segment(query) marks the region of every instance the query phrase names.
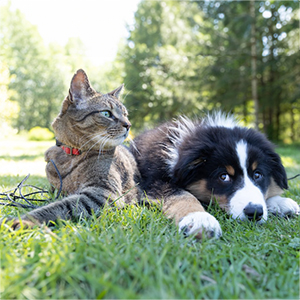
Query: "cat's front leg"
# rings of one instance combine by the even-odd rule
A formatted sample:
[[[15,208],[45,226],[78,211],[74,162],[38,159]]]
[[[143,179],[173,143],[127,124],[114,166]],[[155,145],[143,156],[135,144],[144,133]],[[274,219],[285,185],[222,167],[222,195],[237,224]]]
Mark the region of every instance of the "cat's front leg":
[[[47,164],[46,167],[46,172],[47,178],[52,187],[56,188],[54,189],[59,189],[61,184],[60,180],[61,174],[64,170],[65,169],[61,168],[60,159],[61,155],[64,155],[63,151],[60,147],[54,146],[50,148],[45,152],[45,160]]]
[[[49,182],[51,186],[58,190],[61,188],[67,194],[71,194],[76,192],[79,188],[79,183],[74,179],[74,175],[76,175],[76,172],[72,172],[75,167],[79,164],[80,158],[75,156],[75,158],[71,156],[66,154],[59,146],[54,146],[50,148],[45,152],[45,161],[47,162],[46,169],[46,175]]]
[[[17,218],[13,220],[12,228],[16,229],[20,227],[22,222],[24,227],[31,228],[37,225],[45,224],[50,225],[60,219],[62,220],[77,219],[81,217],[90,217],[93,213],[98,214],[109,198],[110,202],[118,199],[117,195],[108,190],[100,188],[93,187],[89,187],[84,189],[80,193],[71,195],[59,201],[38,208],[34,210],[23,216],[21,220],[17,219]]]
[[[12,229],[16,230],[20,228],[20,227],[27,228],[32,228],[36,226],[40,226],[41,225],[37,220],[33,220],[33,218],[30,222],[30,220],[15,218],[2,218],[4,219],[0,219],[0,226],[4,225],[5,224],[10,225]]]
[[[38,226],[43,225],[37,221],[32,219],[32,221],[23,219],[14,219],[12,224],[11,227],[15,230],[19,229],[20,227],[27,228],[35,228],[33,227]]]

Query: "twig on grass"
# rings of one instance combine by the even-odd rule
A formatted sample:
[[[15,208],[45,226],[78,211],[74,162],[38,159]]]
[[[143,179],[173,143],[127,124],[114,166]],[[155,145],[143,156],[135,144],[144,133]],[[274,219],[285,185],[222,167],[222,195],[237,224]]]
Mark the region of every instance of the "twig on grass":
[[[48,202],[53,199],[48,197],[44,199],[40,199],[32,198],[34,196],[44,196],[44,194],[50,194],[49,190],[45,190],[36,186],[24,184],[29,178],[30,174],[28,174],[17,186],[16,188],[12,189],[0,194],[0,205],[17,207],[28,208],[33,209],[39,207],[31,202]],[[62,177],[53,160],[50,160],[54,167],[58,175],[60,182],[60,187],[55,199],[56,200],[58,199],[61,193],[62,189]],[[22,189],[27,188],[36,189],[34,191],[23,195]]]
[[[289,181],[294,179],[300,176],[300,174],[298,174],[290,178],[288,178]]]
[[[42,202],[47,202],[51,199],[50,198],[42,199],[38,199],[31,197],[40,195],[42,196],[45,194],[49,194],[49,191],[41,189],[41,188],[31,185],[24,184],[28,179],[30,175],[29,173],[17,186],[15,189],[12,189],[3,193],[0,193],[0,205],[18,207],[26,208],[30,208],[33,209],[39,207],[31,202],[35,201]],[[39,191],[34,191],[29,193],[23,194],[22,189],[24,189],[25,188],[29,188],[36,189]]]

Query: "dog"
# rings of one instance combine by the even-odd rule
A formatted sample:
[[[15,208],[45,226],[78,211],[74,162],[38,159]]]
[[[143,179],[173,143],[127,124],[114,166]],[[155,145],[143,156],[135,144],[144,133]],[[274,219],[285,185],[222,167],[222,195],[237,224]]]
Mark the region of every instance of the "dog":
[[[135,138],[131,147],[131,151],[134,155],[142,177],[141,186],[152,201],[161,200],[164,213],[178,224],[180,232],[200,238],[204,235],[210,237],[219,237],[223,234],[220,225],[216,218],[205,211],[203,205],[217,204],[235,219],[255,221],[260,224],[266,221],[270,213],[283,217],[292,215],[299,214],[299,206],[294,200],[280,196],[288,186],[286,173],[279,156],[274,150],[274,146],[263,134],[252,129],[239,126],[234,117],[217,112],[200,120],[194,121],[185,117],[181,117],[175,121],[165,123],[156,128],[145,132]]]

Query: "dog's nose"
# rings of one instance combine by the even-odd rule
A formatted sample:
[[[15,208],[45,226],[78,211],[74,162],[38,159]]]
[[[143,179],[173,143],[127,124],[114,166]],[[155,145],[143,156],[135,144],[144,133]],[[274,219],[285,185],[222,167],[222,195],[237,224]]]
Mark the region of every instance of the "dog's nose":
[[[252,204],[251,202],[244,208],[244,212],[248,219],[252,221],[252,220],[257,221],[261,220],[261,219],[263,215],[263,206],[259,204]]]

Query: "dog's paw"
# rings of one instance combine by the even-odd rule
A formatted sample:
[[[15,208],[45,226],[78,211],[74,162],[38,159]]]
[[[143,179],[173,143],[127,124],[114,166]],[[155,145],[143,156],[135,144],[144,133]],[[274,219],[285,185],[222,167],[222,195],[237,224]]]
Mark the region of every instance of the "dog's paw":
[[[300,211],[299,205],[293,200],[289,198],[284,198],[279,196],[275,196],[268,199],[267,200],[267,207],[269,212],[276,215],[283,216],[288,216],[299,215]]]
[[[210,238],[215,237],[219,238],[222,234],[222,231],[219,222],[213,216],[206,212],[193,212],[182,218],[178,225],[179,227],[179,232],[182,232],[185,236],[195,235],[196,238],[201,239],[203,238],[203,236]]]

